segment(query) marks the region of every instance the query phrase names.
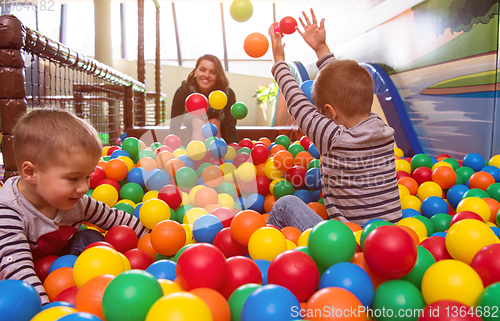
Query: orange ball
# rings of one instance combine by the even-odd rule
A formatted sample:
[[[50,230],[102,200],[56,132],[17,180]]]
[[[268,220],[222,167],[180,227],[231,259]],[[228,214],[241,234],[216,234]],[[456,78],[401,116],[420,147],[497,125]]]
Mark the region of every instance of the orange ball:
[[[144,169],[149,172],[150,171],[157,168],[157,165],[156,160],[153,159],[149,157],[142,157],[137,163],[137,167],[140,167]]]
[[[175,158],[173,154],[171,152],[164,150],[157,154],[156,157],[157,168],[162,169],[164,169],[169,160]]]
[[[305,167],[303,168],[307,168],[310,162],[314,159],[309,152],[305,151],[300,151],[295,157],[295,165],[299,165]]]
[[[194,201],[196,207],[201,207],[203,208],[211,204],[217,204],[218,202],[218,195],[216,191],[212,188],[203,186],[195,192],[194,199],[195,203]]]
[[[227,301],[222,294],[215,290],[210,288],[196,288],[189,291],[191,293],[197,296],[205,302],[209,309],[212,315],[213,321],[231,321],[231,313],[229,305]]]
[[[208,186],[211,187],[217,187],[222,183],[224,182],[224,174],[222,170],[219,166],[215,165],[210,165],[203,170],[202,175],[203,182]]]
[[[95,315],[103,320],[105,319],[103,314],[102,307],[102,299],[105,291],[110,282],[114,279],[115,276],[107,274],[103,275],[100,275],[93,278],[88,281],[81,287],[76,296],[75,303],[75,307],[78,311],[91,313]]]
[[[270,214],[268,213],[264,213],[266,214],[262,214],[262,216],[264,219],[267,224],[268,219]]]
[[[415,179],[414,179],[410,177],[403,177],[398,180],[398,184],[402,185],[408,188],[410,195],[416,196],[418,189],[418,184]]]
[[[152,230],[151,233],[151,243],[154,249],[159,253],[166,256],[172,256],[176,254],[178,250],[184,246],[186,241],[186,233],[184,229],[181,224],[175,221],[171,220],[160,221]]]
[[[266,36],[261,33],[255,32],[250,34],[245,38],[244,43],[244,49],[247,54],[251,57],[256,58],[262,57],[268,50],[269,46],[269,42]]]
[[[107,164],[107,162],[101,160],[101,161],[98,162],[97,166],[101,168],[103,170],[105,170],[105,168]]]
[[[450,188],[456,183],[457,175],[453,168],[446,166],[438,166],[432,173],[431,179],[436,183],[443,189],[448,189]]]
[[[495,183],[495,179],[490,173],[479,171],[480,172],[476,172],[470,176],[469,181],[469,186],[472,190],[472,188],[477,188],[486,191],[486,190],[490,185]]]
[[[151,233],[148,233],[141,237],[138,241],[137,248],[140,249],[141,249],[147,252],[153,260],[155,260],[157,255],[157,252],[153,247],[151,243]]]
[[[328,311],[356,311],[356,313],[344,313],[334,314],[334,316],[320,313],[312,316],[307,315],[307,319],[311,321],[322,320],[347,320],[352,321],[359,320],[366,321],[366,312],[359,311],[359,309],[362,305],[358,298],[351,292],[343,288],[337,287],[327,287],[315,292],[308,300],[306,306],[306,311],[324,311],[325,307],[328,307]]]
[[[291,226],[287,226],[283,228],[282,227],[281,231],[287,240],[289,240],[297,244],[299,238],[302,233],[298,228]]]
[[[256,164],[256,169],[257,171],[256,176],[265,176],[265,163],[261,163],[257,165]]]
[[[381,284],[386,281],[387,281],[387,279],[380,276],[375,273],[368,265],[365,260],[363,252],[356,252],[351,262],[351,263],[355,264],[362,268],[369,276],[373,284],[375,289]]]
[[[403,225],[396,225],[400,228],[406,231],[412,238],[416,246],[420,244],[420,240],[418,234],[411,228],[407,226]]]
[[[234,240],[240,244],[248,247],[248,242],[252,234],[257,230],[262,227],[266,227],[266,222],[260,213],[253,210],[244,210],[236,214],[232,220],[230,225],[231,229],[231,234]]]
[[[265,212],[269,212],[273,209],[272,208],[277,200],[275,196],[271,194],[269,194],[265,197],[264,208]]]
[[[181,168],[185,167],[185,164],[180,160],[176,158],[174,158],[170,160],[166,163],[165,170],[169,176],[171,180],[174,179],[175,173]]]
[[[288,151],[284,150],[277,152],[274,156],[274,164],[277,169],[281,171],[286,171],[290,169],[294,166],[294,158],[292,154]]]
[[[73,268],[69,267],[62,267],[51,272],[46,278],[43,285],[48,296],[50,301],[53,302],[57,295],[64,290],[71,287],[76,286],[76,284],[73,278]]]
[[[500,202],[497,201],[497,200],[490,198],[483,198],[483,202],[484,200],[488,205],[490,207],[491,213],[489,222],[496,224],[496,218],[497,214],[500,210]]]
[[[204,207],[203,208],[209,213],[210,213],[221,206],[217,205],[219,204],[210,204]]]
[[[118,181],[120,181],[126,178],[128,173],[128,167],[126,163],[121,159],[116,158],[116,159],[109,160],[104,170],[107,177],[108,178]]]
[[[278,144],[276,145],[271,148],[270,155],[272,157],[274,157],[277,152],[278,154],[278,152],[283,150],[286,151],[286,148],[282,145]]]
[[[362,227],[355,223],[350,222],[346,222],[345,225],[346,225],[350,228],[353,233],[359,230],[362,230]]]
[[[258,140],[264,143],[268,148],[271,144],[272,143],[270,139],[266,137],[262,137]]]
[[[326,208],[324,205],[318,202],[311,202],[307,204],[307,205],[321,217],[325,220],[329,219],[328,218],[328,216]]]

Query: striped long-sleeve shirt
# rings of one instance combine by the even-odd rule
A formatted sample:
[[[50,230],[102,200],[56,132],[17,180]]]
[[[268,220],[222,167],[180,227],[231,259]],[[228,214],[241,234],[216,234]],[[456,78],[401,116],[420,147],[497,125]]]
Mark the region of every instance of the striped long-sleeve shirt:
[[[43,304],[48,303],[49,299],[41,282],[35,273],[33,260],[46,254],[57,254],[74,234],[84,221],[88,222],[107,230],[116,225],[126,225],[134,229],[139,238],[146,234],[150,231],[134,216],[110,207],[87,196],[82,198],[71,211],[58,211],[54,219],[49,219],[40,212],[22,195],[17,187],[18,177],[8,179],[0,191],[0,280],[9,279],[17,279],[25,281],[33,286],[39,293]]]
[[[325,204],[329,218],[356,223],[360,225],[373,218],[379,218],[392,222],[398,221],[402,216],[395,166],[394,145],[394,130],[383,122],[380,117],[373,113],[353,127],[347,129],[324,116],[317,109],[307,98],[300,88],[289,69],[288,65],[283,61],[278,61],[272,68],[273,75],[286,101],[288,111],[300,128],[315,145],[321,154],[322,160],[321,170],[322,188]],[[318,59],[317,65],[320,70],[329,63],[335,61],[334,55],[330,53]]]

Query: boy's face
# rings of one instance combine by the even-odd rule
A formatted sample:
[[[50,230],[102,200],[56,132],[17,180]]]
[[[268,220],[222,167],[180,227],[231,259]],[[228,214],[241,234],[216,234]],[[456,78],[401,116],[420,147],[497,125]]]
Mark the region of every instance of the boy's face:
[[[89,187],[90,175],[94,170],[100,158],[83,152],[74,154],[60,157],[59,163],[52,166],[43,171],[38,171],[36,182],[36,192],[40,201],[44,207],[68,211],[72,209],[88,190]]]

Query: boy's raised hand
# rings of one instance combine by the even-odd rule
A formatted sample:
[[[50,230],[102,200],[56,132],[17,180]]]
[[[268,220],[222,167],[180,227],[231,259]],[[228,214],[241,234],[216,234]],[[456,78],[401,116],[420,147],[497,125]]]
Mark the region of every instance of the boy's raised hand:
[[[312,8],[310,8],[312,24],[304,11],[302,11],[303,16],[306,23],[299,16],[299,21],[304,29],[303,33],[297,26],[296,29],[306,42],[317,54],[319,58],[325,54],[331,52],[326,44],[326,32],[324,26],[324,18],[320,21],[320,25],[318,26],[316,17]]]
[[[275,30],[275,24],[277,23],[272,23],[268,30],[271,40],[271,46],[273,53],[274,60],[275,62],[284,60],[284,44],[282,44],[282,37],[279,31],[277,33]]]

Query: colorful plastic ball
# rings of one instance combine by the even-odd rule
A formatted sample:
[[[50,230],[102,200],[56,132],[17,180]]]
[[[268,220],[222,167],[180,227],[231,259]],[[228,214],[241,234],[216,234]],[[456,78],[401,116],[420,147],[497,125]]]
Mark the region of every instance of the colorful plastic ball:
[[[261,57],[267,53],[269,46],[269,42],[266,36],[259,32],[255,32],[250,34],[245,38],[244,43],[244,50],[250,57],[257,58]]]
[[[101,321],[101,319],[94,315],[90,313],[84,312],[78,312],[66,315],[61,318],[57,319],[57,321]]]
[[[320,154],[318,149],[317,148],[314,144],[311,144],[309,147],[308,151],[311,155],[312,156],[316,159],[319,159],[320,158]]]
[[[73,307],[61,305],[57,305],[46,309],[42,309],[41,313],[36,314],[35,317],[30,320],[31,321],[51,321],[58,320],[63,317],[71,314],[79,312],[73,308]]]
[[[242,211],[235,215],[230,224],[231,229],[231,233],[233,237],[238,243],[242,245],[247,246],[250,238],[252,234],[260,228],[266,226],[266,223],[262,216],[258,212],[251,210]]]
[[[414,170],[420,167],[428,167],[429,169],[432,168],[432,162],[431,158],[427,155],[422,153],[418,154],[417,154],[411,158],[411,166],[413,170]]]
[[[124,262],[118,251],[106,246],[96,246],[85,250],[78,256],[73,268],[73,276],[76,284],[79,288],[89,280],[97,276],[105,274],[115,275],[115,276],[125,271]]]
[[[7,279],[0,281],[0,314],[4,320],[21,321],[30,321],[35,315],[41,311],[42,307],[40,297],[32,285],[24,281],[12,279]]]
[[[63,255],[56,259],[50,266],[48,273],[49,274],[58,269],[64,267],[68,267],[72,268],[77,258],[77,256],[73,255]]]
[[[475,307],[480,308],[482,320],[487,321],[491,321],[498,320],[498,312],[500,309],[500,304],[498,300],[500,296],[500,283],[494,283],[485,288],[485,290],[480,294]],[[479,309],[475,310],[478,311]]]
[[[177,209],[182,203],[182,193],[180,189],[176,186],[174,185],[166,185],[159,190],[158,198],[163,201],[172,209]]]
[[[253,13],[253,6],[250,0],[235,0],[231,3],[230,10],[230,14],[233,19],[238,22],[244,22],[250,19]]]
[[[486,166],[486,162],[483,156],[477,153],[470,153],[463,157],[463,166],[469,167],[475,171],[476,172],[480,171],[482,168]]]
[[[291,320],[291,313],[295,306],[298,310],[300,307],[300,303],[290,290],[278,285],[268,284],[255,289],[248,297],[244,303],[241,315],[241,321],[247,321],[260,320],[264,321],[271,320],[276,321]]]
[[[438,197],[442,197],[443,193],[443,191],[441,187],[436,183],[431,181],[429,181],[422,183],[418,188],[417,193],[417,197],[422,201],[423,201],[429,197],[434,196]]]
[[[107,184],[97,186],[93,191],[92,194],[92,198],[96,200],[104,203],[110,207],[114,206],[118,200],[118,192],[115,187],[112,186]]]
[[[167,256],[172,256],[176,254],[179,249],[185,245],[186,239],[186,234],[184,228],[178,222],[170,220],[165,220],[160,222],[154,226],[151,232],[151,244],[157,253]]]
[[[175,150],[182,146],[181,145],[181,140],[177,135],[173,134],[170,134],[166,136],[163,142],[163,144],[169,147],[173,150]]]
[[[492,184],[496,182],[495,178],[489,173],[482,171],[477,171],[477,172],[471,175],[469,179],[469,186],[471,189],[476,188],[478,188],[484,191]]]
[[[235,215],[231,209],[223,207],[219,207],[212,211],[211,213],[220,219],[222,223],[224,228],[232,226],[231,225],[231,223]]]
[[[199,297],[194,294],[187,292],[175,292],[162,297],[153,304],[144,321],[156,321],[179,320],[191,321],[202,320],[213,320],[211,311],[205,302]]]
[[[305,203],[307,204],[313,202],[313,197],[311,193],[307,190],[304,190],[303,189],[295,191],[294,196],[298,197],[300,199]]]
[[[124,253],[129,250],[137,247],[138,239],[136,232],[128,226],[124,225],[118,225],[111,228],[106,234],[104,238],[104,241],[109,243],[113,245],[116,250],[122,253]]]
[[[416,245],[410,235],[405,231],[396,226],[381,226],[375,229],[369,234],[366,237],[363,244],[363,251],[367,263],[375,272],[383,277],[390,279],[397,279],[402,277],[409,273],[413,268],[417,259],[417,250]]]
[[[295,32],[297,24],[296,20],[292,17],[291,16],[287,16],[283,18],[282,18],[279,23],[279,30],[285,34],[292,34]]]
[[[381,226],[389,225],[393,225],[393,224],[384,220],[376,218],[377,219],[372,219],[366,222],[365,223],[362,228],[362,232],[360,236],[360,246],[363,247],[364,242],[366,238],[372,231]]]
[[[240,120],[246,117],[248,113],[248,109],[246,105],[244,103],[240,102],[237,102],[232,105],[230,110],[231,114],[235,119]]]
[[[212,156],[216,158],[221,158],[225,157],[228,150],[228,147],[225,141],[219,139],[215,139],[215,140],[211,142],[208,148],[209,151]]]
[[[197,140],[193,140],[187,145],[186,150],[188,156],[193,160],[197,161],[203,159],[205,156],[207,151],[205,145],[201,141]]]
[[[469,187],[468,187],[464,185],[455,185],[450,188],[447,192],[446,197],[448,201],[453,208],[456,208],[458,204],[462,199],[464,194],[469,190]]]
[[[194,222],[192,232],[195,239],[198,244],[203,242],[208,243],[213,243],[214,239],[216,235],[223,227],[221,220],[217,216],[209,214],[201,216]]]
[[[422,201],[421,208],[421,214],[428,218],[430,218],[434,215],[440,213],[448,213],[448,205],[445,200],[440,197],[434,196],[430,196]]]
[[[248,210],[249,209],[262,213],[264,212],[264,207],[265,197],[258,193],[251,193],[247,198],[245,206]]]
[[[479,221],[480,222],[484,222],[481,216],[475,213],[476,212],[466,211],[463,211],[456,213],[452,218],[450,222],[450,226],[454,225],[456,222],[467,219],[474,219]]]
[[[456,208],[456,212],[469,211],[473,212],[481,216],[484,222],[490,221],[491,211],[487,203],[480,198],[476,197],[467,197],[459,202]]]
[[[452,216],[448,214],[443,213],[439,213],[434,215],[430,218],[430,219],[434,226],[436,232],[443,232],[449,229],[452,218]]]
[[[127,182],[130,183],[135,183],[139,185],[143,188],[146,186],[147,175],[147,171],[145,169],[138,167],[137,167],[130,170],[127,175]]]
[[[429,167],[421,166],[423,167],[416,168],[413,172],[411,176],[416,181],[418,185],[422,185],[424,183],[432,180],[432,171]]]
[[[170,219],[170,209],[168,205],[163,201],[159,199],[151,199],[144,202],[141,207],[139,213],[139,217],[143,225],[149,229],[153,229],[159,222]]]
[[[448,189],[450,188],[456,183],[457,179],[457,175],[453,168],[452,168],[445,166],[441,166],[437,168],[432,172],[432,181],[436,182],[437,184],[441,186],[442,189]]]
[[[279,229],[271,227],[261,227],[251,234],[248,243],[248,248],[250,256],[253,260],[259,259],[263,259],[271,261],[279,254],[287,250],[286,239]]]
[[[256,176],[256,169],[253,163],[247,162],[245,162],[238,166],[238,167],[236,171],[235,172],[237,179],[245,183],[253,182],[255,180]]]
[[[219,90],[213,90],[209,95],[208,100],[211,107],[217,110],[223,109],[226,106],[227,102],[227,97],[225,93],[223,91]],[[215,135],[212,136],[216,136],[216,133]]]
[[[197,117],[205,115],[207,110],[208,110],[209,105],[208,100],[203,94],[197,93],[192,93],[187,97],[185,101],[185,105],[187,112],[193,116]]]
[[[341,262],[348,262],[353,258],[357,245],[355,238],[350,228],[341,222],[333,220],[319,222],[311,231],[309,236],[307,245],[311,256],[318,265],[326,269],[332,265]]]
[[[471,266],[478,274],[481,278],[485,287],[489,286],[489,285],[500,281],[500,244],[490,244],[478,251],[471,262]]]
[[[385,311],[385,315],[378,315],[377,320],[392,320],[396,319],[401,320],[416,320],[419,313],[414,311],[420,311],[425,307],[425,303],[419,290],[417,287],[409,282],[402,280],[390,280],[380,285],[375,292],[372,307],[377,317],[377,311],[381,314]]]
[[[358,298],[352,293],[344,288],[336,287],[328,287],[319,290],[312,295],[305,305],[305,317],[310,320],[344,320],[361,321],[366,320],[366,309],[362,309],[362,304]],[[325,314],[320,315],[318,318],[314,318],[314,311],[325,311]],[[292,317],[299,317],[299,312],[300,306],[297,309],[293,310]],[[311,315],[310,316],[306,315],[308,310]]]
[[[500,202],[500,183],[493,183],[495,184],[491,184],[486,190],[486,191],[491,199],[492,198]]]
[[[146,182],[146,188],[149,190],[154,190],[159,191],[162,187],[167,185],[170,183],[170,179],[168,174],[164,171],[159,169],[153,169],[152,171],[148,172],[148,174]]]
[[[305,178],[307,171],[308,170],[304,167],[299,165],[295,165],[289,170],[285,173],[287,180],[292,183],[292,184],[295,188],[299,188],[305,184]],[[296,145],[294,146],[298,146],[300,145]]]
[[[62,267],[55,270],[47,276],[43,284],[46,293],[51,301],[54,301],[58,294],[67,289],[71,287],[76,286],[75,282],[73,278],[73,268],[69,267]]]
[[[430,266],[425,273],[422,280],[422,294],[424,299],[427,304],[431,304],[437,301],[444,300],[453,300],[464,304],[468,306],[474,306],[484,287],[481,279],[475,270],[466,263],[456,260],[442,260]]]
[[[489,198],[489,194],[485,191],[481,189],[477,188],[470,188],[463,196],[463,198],[473,197],[484,198]]]
[[[243,285],[248,284],[262,284],[262,275],[260,270],[256,263],[251,259],[247,257],[243,256],[234,256],[227,259],[228,272],[223,286],[220,292],[227,300],[233,292],[238,288]]]
[[[202,299],[207,305],[210,310],[212,317],[214,321],[231,321],[231,313],[229,305],[225,298],[218,292],[212,289],[206,288],[198,288],[188,291],[191,293]]]
[[[213,241],[213,245],[220,249],[226,258],[229,258],[235,256],[243,256],[248,254],[248,248],[236,242],[231,235],[231,230],[229,227],[225,227],[217,233]]]
[[[135,203],[140,203],[143,197],[144,193],[143,187],[142,187],[138,184],[133,182],[129,182],[129,183],[124,184],[120,190],[119,194],[121,199],[124,200],[122,199],[130,200]]]
[[[417,251],[418,253],[416,262],[412,270],[408,274],[401,278],[401,279],[409,282],[416,286],[421,291],[421,284],[423,276],[427,270],[432,264],[436,263],[436,260],[429,250],[421,246],[417,245]]]
[[[106,288],[114,277],[113,275],[100,275],[102,276],[97,276],[91,279],[82,286],[78,292],[75,299],[75,308],[79,311],[91,313],[104,320],[104,316],[102,310],[102,299],[104,292]]]
[[[100,182],[101,181],[106,178],[106,175],[104,171],[101,167],[97,166],[96,166],[95,170],[90,174],[90,183],[89,188],[92,189],[96,188]]]
[[[276,182],[273,188],[272,193],[277,199],[287,195],[293,195],[295,191],[295,190],[294,186],[289,181],[285,180],[281,180],[277,182]]]
[[[176,276],[176,262],[172,260],[160,260],[151,264],[146,270],[146,271],[152,275],[157,279],[167,279],[172,281],[175,280]]]
[[[127,152],[130,156],[131,157],[137,157],[138,154],[141,149],[141,145],[138,139],[134,137],[127,137],[122,143],[122,149]]]
[[[209,187],[203,186],[197,190],[194,195],[194,204],[195,206],[203,208],[211,204],[217,204],[218,200],[218,196],[216,191],[213,188]]]
[[[256,146],[252,149],[251,154],[252,160],[255,165],[262,164],[260,163],[265,163],[269,157],[269,152],[267,148],[263,146]]]
[[[189,189],[195,186],[197,182],[198,178],[195,170],[191,168],[187,167],[183,167],[183,168],[178,169],[176,173],[175,174],[175,184],[181,189]]]
[[[480,170],[483,172],[486,172],[492,175],[495,180],[495,182],[499,182],[500,180],[500,168],[497,168],[499,167],[488,165],[490,166],[486,166]]]
[[[120,181],[127,177],[128,171],[128,167],[126,163],[122,160],[120,159],[113,159],[109,161],[108,162],[104,170],[106,174],[107,178],[114,179],[112,180]]]
[[[129,270],[115,277],[108,285],[104,293],[102,301],[103,314],[108,321],[120,320],[124,321],[144,319],[152,305],[163,295],[162,288],[156,279],[148,272],[140,270]]]
[[[447,249],[445,237],[437,236],[430,236],[421,242],[420,245],[421,246],[427,249],[433,256],[437,262],[443,260],[452,259],[452,258]]]
[[[405,186],[409,191],[412,196],[414,196],[417,194],[418,188],[418,183],[411,177],[403,177],[399,179],[398,180],[398,184]]]
[[[474,313],[474,309],[462,303],[451,300],[441,300],[426,306],[421,312],[420,316],[418,320],[421,321],[480,321],[483,320]]]
[[[50,268],[53,262],[59,258],[55,255],[45,255],[34,260],[33,265],[34,263],[34,269],[37,276],[40,280],[42,282],[43,282],[49,273]]]
[[[132,269],[146,270],[154,261],[153,260],[147,251],[140,249],[136,248],[134,248],[129,250],[124,253],[125,256],[128,260],[130,264]]]

